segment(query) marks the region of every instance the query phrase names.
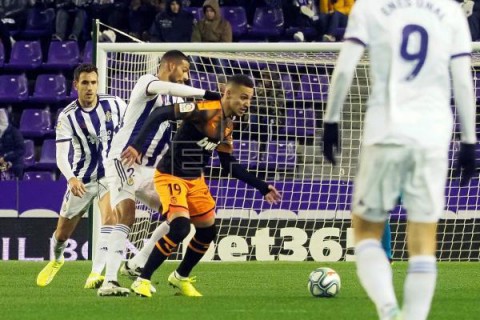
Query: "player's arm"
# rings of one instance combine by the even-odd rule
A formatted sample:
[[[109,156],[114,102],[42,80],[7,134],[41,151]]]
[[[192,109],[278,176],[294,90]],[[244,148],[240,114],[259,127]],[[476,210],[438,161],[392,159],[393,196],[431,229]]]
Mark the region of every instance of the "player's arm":
[[[185,85],[181,84],[158,80],[152,80],[147,86],[146,91],[148,95],[168,95],[180,97],[185,97],[202,98],[206,100],[217,100],[221,99],[220,93],[214,92]]]
[[[277,204],[281,199],[281,195],[273,185],[270,185],[258,178],[253,174],[248,171],[245,167],[240,164],[234,156],[229,153],[220,151],[217,150],[222,168],[229,174],[233,177],[242,181],[246,183],[250,186],[256,189],[264,196],[266,201],[271,204]]]
[[[73,136],[73,131],[65,115],[61,113],[57,122],[56,129],[56,160],[57,166],[62,174],[64,175],[68,182],[69,188],[73,195],[81,197],[86,193],[86,189],[82,181],[76,178],[72,170],[71,165],[68,158],[69,154],[71,141]]]
[[[334,146],[339,152],[340,146],[340,138],[338,130],[338,123],[340,120],[340,115],[343,108],[344,102],[352,82],[355,68],[364,51],[364,45],[354,41],[347,41],[343,45],[333,74],[328,96],[327,107],[324,117],[323,149],[323,153],[326,159],[334,165],[336,165]]]

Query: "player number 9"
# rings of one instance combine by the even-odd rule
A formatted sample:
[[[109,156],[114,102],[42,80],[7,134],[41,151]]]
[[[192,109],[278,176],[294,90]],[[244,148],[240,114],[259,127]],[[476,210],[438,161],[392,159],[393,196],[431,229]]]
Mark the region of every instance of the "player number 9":
[[[402,40],[400,52],[402,58],[407,61],[412,62],[416,62],[415,66],[411,73],[407,76],[406,80],[409,81],[414,79],[418,74],[422,68],[425,62],[427,54],[429,37],[426,29],[419,25],[411,24],[405,26],[402,31]],[[412,40],[416,40],[416,44],[415,42],[412,46]],[[408,50],[412,48],[412,47],[416,50]]]

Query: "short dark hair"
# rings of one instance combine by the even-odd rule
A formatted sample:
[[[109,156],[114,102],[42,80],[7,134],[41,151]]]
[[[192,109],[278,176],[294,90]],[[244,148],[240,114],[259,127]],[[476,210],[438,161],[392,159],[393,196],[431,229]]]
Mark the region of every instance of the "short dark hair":
[[[78,81],[81,73],[88,73],[95,72],[98,76],[98,70],[96,66],[92,64],[86,63],[82,64],[81,64],[75,68],[74,73],[74,80],[77,81]]]
[[[254,88],[254,83],[252,79],[248,76],[244,74],[236,74],[231,76],[230,76],[227,81],[227,84],[232,84],[236,85],[245,86],[249,88]]]
[[[178,50],[172,50],[165,52],[165,54],[161,57],[160,62],[160,64],[164,62],[169,61],[175,60],[178,61],[185,60],[189,62],[189,57],[182,52]]]

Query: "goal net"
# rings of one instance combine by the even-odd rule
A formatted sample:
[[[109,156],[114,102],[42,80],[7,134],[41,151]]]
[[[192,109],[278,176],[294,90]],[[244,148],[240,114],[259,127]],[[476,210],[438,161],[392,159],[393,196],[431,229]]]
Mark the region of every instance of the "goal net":
[[[345,103],[341,121],[342,149],[336,168],[325,162],[321,154],[322,115],[325,109],[331,76],[341,44],[304,43],[295,45],[278,43],[249,44],[245,43],[223,44],[109,44],[99,43],[97,54],[100,90],[127,100],[137,79],[143,74],[156,72],[158,60],[166,50],[177,49],[184,51],[191,59],[190,85],[217,91],[225,76],[240,73],[249,75],[256,83],[254,100],[248,114],[236,122],[234,147],[236,157],[251,171],[277,187],[284,197],[279,205],[268,205],[257,191],[222,173],[216,153],[205,173],[211,192],[217,203],[217,224],[219,235],[204,260],[239,261],[251,260],[328,261],[353,260],[353,244],[350,207],[353,179],[356,172],[366,102],[371,85],[368,76],[368,55],[363,58],[356,69],[353,83]],[[445,261],[478,260],[480,248],[479,203],[479,180],[474,178],[468,186],[461,187],[450,171],[446,191],[446,208],[438,229],[438,258]],[[160,221],[160,214],[146,211],[140,204],[136,223],[132,230],[129,249],[134,254]],[[407,259],[405,238],[406,214],[400,203],[391,213],[393,260]],[[457,121],[449,155],[451,169],[459,144],[459,126]],[[185,246],[170,259],[181,259]]]

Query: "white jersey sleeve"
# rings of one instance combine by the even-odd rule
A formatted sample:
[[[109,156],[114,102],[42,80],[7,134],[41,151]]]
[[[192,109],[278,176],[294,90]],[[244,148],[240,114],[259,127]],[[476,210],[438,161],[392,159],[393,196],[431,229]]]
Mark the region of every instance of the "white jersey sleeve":
[[[359,43],[366,46],[370,43],[368,25],[367,21],[368,21],[367,15],[369,8],[365,0],[357,0],[354,5],[349,16],[347,27],[345,33],[344,39],[347,41],[351,41]]]
[[[56,126],[56,142],[71,141],[74,135],[73,130],[69,121],[65,113],[61,112],[59,115]]]
[[[467,19],[465,17],[460,5],[455,6],[456,11],[454,16],[455,18],[451,20],[452,26],[456,31],[452,34],[453,38],[452,41],[451,54],[451,58],[454,58],[465,55],[471,55],[472,49],[471,39],[471,35]]]

